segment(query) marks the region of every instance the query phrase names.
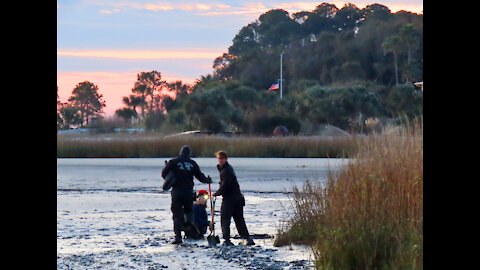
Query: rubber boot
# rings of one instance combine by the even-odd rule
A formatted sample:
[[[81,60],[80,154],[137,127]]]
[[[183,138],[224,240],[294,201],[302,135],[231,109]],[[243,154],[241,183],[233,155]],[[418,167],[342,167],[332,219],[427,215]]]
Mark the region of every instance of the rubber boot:
[[[225,239],[223,243],[223,246],[233,246],[234,244],[229,240],[231,239]]]
[[[170,244],[182,244],[183,242],[181,236],[175,236],[175,238],[173,242]]]

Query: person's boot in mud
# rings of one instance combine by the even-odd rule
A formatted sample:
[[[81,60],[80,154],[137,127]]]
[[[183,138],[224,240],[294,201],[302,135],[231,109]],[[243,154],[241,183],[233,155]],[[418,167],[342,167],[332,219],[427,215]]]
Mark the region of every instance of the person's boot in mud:
[[[255,244],[252,238],[250,237],[249,236],[246,240],[246,245],[255,245]]]
[[[229,240],[231,239],[225,239],[223,243],[223,246],[233,246],[234,244]]]
[[[181,236],[175,236],[174,241],[170,243],[173,244],[182,244],[183,242]]]
[[[175,233],[174,241],[170,243],[173,244],[181,244],[183,243],[182,238],[182,233],[181,235],[182,229],[181,225],[183,222],[183,220],[180,220],[178,217],[178,215],[174,215],[174,235]]]

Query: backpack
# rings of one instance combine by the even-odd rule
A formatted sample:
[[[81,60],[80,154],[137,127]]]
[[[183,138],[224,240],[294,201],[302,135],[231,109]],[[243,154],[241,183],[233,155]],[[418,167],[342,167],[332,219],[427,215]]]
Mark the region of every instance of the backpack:
[[[175,173],[171,170],[166,174],[165,180],[162,188],[163,188],[164,192],[165,191],[169,190],[173,185],[175,183],[176,179]]]

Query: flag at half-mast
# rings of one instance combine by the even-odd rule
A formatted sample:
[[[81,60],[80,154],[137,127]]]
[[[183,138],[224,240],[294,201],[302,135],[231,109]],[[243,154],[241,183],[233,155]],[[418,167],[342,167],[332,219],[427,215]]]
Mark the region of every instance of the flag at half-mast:
[[[279,82],[277,81],[276,83],[272,84],[272,86],[267,90],[269,91],[278,90],[279,88]]]

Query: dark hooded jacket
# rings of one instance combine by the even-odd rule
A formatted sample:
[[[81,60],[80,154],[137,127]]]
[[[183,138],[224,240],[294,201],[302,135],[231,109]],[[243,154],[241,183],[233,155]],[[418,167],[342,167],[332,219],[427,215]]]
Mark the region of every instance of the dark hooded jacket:
[[[180,151],[179,156],[170,160],[167,164],[162,171],[162,176],[165,180],[167,173],[171,170],[175,173],[176,179],[173,188],[189,189],[193,189],[194,184],[193,179],[194,175],[201,183],[208,183],[209,181],[205,175],[201,172],[199,167],[195,161],[190,158],[190,147],[185,144]]]
[[[240,190],[236,175],[234,171],[232,166],[227,162],[221,167],[218,164],[217,167],[220,173],[220,186],[213,196],[218,196],[222,195],[223,201],[242,201],[242,204],[244,204],[244,198]]]

